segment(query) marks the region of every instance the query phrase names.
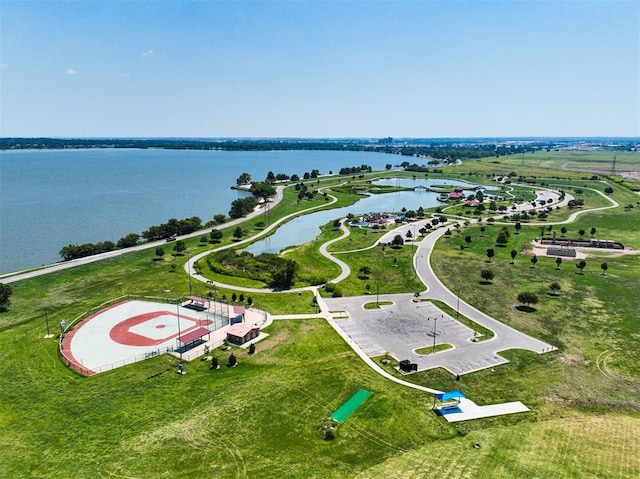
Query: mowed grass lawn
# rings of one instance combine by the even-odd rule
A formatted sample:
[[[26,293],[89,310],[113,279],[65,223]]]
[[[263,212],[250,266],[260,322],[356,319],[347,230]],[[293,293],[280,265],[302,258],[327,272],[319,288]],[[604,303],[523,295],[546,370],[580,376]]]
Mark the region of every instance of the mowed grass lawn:
[[[269,328],[270,338],[258,344],[256,355],[249,357],[245,351],[234,348],[240,366],[210,372],[208,363],[197,361],[186,365],[186,376],[175,374],[176,359],[165,356],[88,378],[81,378],[69,371],[56,359],[55,341],[40,339],[32,323],[1,332],[2,343],[11,345],[2,349],[3,373],[1,383],[3,395],[0,473],[5,477],[176,477],[188,473],[193,477],[350,477],[358,471],[433,440],[455,436],[455,430],[435,417],[429,409],[430,396],[389,382],[368,369],[323,320],[279,321]],[[335,441],[324,442],[319,431],[323,421],[359,387],[373,392],[373,396],[341,427]],[[217,357],[225,364],[229,352],[216,351]]]
[[[447,286],[460,288],[461,297],[499,319],[558,346],[560,351],[542,356],[520,351],[503,352],[511,363],[465,376],[459,381],[441,370],[424,371],[404,379],[442,389],[460,388],[479,404],[522,399],[532,412],[451,425],[431,412],[432,396],[388,381],[366,366],[322,319],[278,321],[268,328],[269,338],[258,344],[256,356],[234,348],[240,366],[225,368],[229,352],[214,352],[223,365],[219,371],[209,371],[207,362],[187,363],[185,376],[175,374],[176,360],[166,355],[88,378],[78,377],[58,361],[56,340],[45,340],[45,306],[54,332],[62,319],[68,320],[106,300],[128,293],[172,297],[188,293],[187,277],[180,267],[186,256],[155,261],[152,249],[14,284],[11,311],[0,315],[0,428],[0,477],[58,477],[63,478],[136,477],[298,478],[302,477],[511,478],[636,478],[640,473],[640,355],[639,298],[640,266],[638,255],[589,257],[583,274],[566,258],[558,271],[552,258],[541,257],[533,269],[530,260],[530,239],[540,234],[538,227],[525,225],[518,236],[512,231],[506,248],[494,246],[500,225],[491,225],[481,237],[479,226],[471,226],[439,241],[431,263]],[[375,292],[376,277],[387,271],[381,291],[390,292],[389,283],[398,281],[405,293],[420,289],[412,273],[410,244],[398,250],[370,250],[339,255],[355,269],[342,288],[344,294],[362,294],[366,281],[356,278],[359,266],[371,266],[371,292]],[[638,210],[618,209],[580,216],[580,226],[598,226],[597,238],[622,239],[639,249]],[[360,387],[374,393],[338,430],[334,441],[322,441],[320,428],[326,418]],[[311,295],[284,294],[252,294],[255,303],[273,313],[312,312]],[[519,309],[515,295],[524,290],[536,293],[541,301],[528,311]],[[481,284],[480,269],[490,268],[496,275],[490,284]],[[622,205],[633,197],[621,190],[613,194]],[[558,296],[552,295],[549,286],[555,280],[562,285]],[[497,255],[488,264],[485,249],[494,247]],[[466,235],[473,237],[469,247],[459,251]],[[519,251],[514,265],[509,264],[511,248]],[[606,277],[599,267],[607,261]],[[578,223],[567,227],[575,234]],[[216,289],[230,297],[231,290]]]

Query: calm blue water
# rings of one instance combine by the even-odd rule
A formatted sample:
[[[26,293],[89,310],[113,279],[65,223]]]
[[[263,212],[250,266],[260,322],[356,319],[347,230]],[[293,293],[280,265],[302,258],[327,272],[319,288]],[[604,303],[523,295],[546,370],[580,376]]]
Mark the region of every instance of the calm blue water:
[[[388,155],[360,152],[311,151],[231,152],[210,151],[92,149],[88,150],[40,150],[0,152],[0,272],[9,272],[59,261],[58,251],[65,245],[110,240],[114,242],[130,232],[140,233],[152,225],[163,223],[170,218],[201,217],[204,223],[218,213],[228,214],[230,202],[245,194],[231,189],[240,173],[247,171],[256,180],[263,180],[268,172],[300,175],[315,168],[324,173],[365,163],[377,170],[396,159]]]

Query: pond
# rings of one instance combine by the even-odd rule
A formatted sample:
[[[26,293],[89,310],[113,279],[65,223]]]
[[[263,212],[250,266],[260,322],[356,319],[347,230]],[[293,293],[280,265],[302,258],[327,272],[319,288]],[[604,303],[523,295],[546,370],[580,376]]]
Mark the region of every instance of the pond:
[[[429,191],[422,188],[411,191],[404,191],[366,196],[353,205],[335,209],[319,211],[299,217],[283,225],[272,235],[245,248],[245,250],[255,255],[266,253],[277,253],[290,246],[301,245],[314,240],[321,233],[320,226],[339,218],[344,218],[350,213],[357,216],[372,212],[399,212],[403,207],[409,210],[416,210],[421,206],[426,209],[443,204],[437,200],[439,193]],[[473,191],[474,184],[454,180],[436,179],[410,179],[390,178],[373,181],[372,184],[389,186],[412,187],[422,186],[427,187],[435,185],[460,186],[464,188],[467,195]]]

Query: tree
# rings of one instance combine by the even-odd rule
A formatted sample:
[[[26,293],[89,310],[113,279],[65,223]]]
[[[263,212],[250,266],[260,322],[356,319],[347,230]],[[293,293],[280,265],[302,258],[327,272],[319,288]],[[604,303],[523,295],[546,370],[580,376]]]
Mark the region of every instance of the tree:
[[[531,259],[532,267],[533,268],[535,268],[535,266],[538,260],[537,257],[538,256],[534,254]]]
[[[6,311],[11,304],[10,298],[13,293],[12,287],[8,284],[0,283],[0,311]]]
[[[274,173],[271,171],[270,170],[267,174],[265,181],[266,182],[270,183],[274,183],[276,181],[276,177]]]
[[[601,264],[602,274],[603,276],[607,275],[605,274],[608,268],[608,264],[605,262]]]
[[[485,269],[484,268],[481,272],[481,277],[484,281],[484,282],[488,283],[494,278],[494,274],[491,270]]]
[[[400,248],[404,243],[404,241],[401,235],[397,234],[398,235],[395,235],[392,241],[392,247],[396,248]]]
[[[560,268],[561,263],[562,265],[562,259],[561,257],[557,257],[555,262],[557,266],[558,267],[555,269],[559,270]]]
[[[160,247],[156,247],[155,251],[155,255],[160,259],[164,256],[165,253],[164,248]]]
[[[240,239],[245,234],[240,226],[237,226],[234,230],[232,235],[233,235],[234,238]]]
[[[444,234],[445,236],[450,237],[452,233],[451,233],[450,229],[447,229]]]
[[[238,297],[239,302],[243,303],[245,300],[244,294],[242,293],[240,293]]]
[[[369,277],[371,273],[371,268],[367,266],[362,266],[359,271],[360,271],[359,279],[363,279],[364,280],[369,279]]]
[[[464,239],[468,247],[468,244],[469,246],[472,240],[472,237],[470,235],[466,235]]]
[[[538,298],[536,294],[529,292],[520,292],[517,297],[517,301],[527,306],[538,303]]]
[[[508,239],[506,234],[504,231],[500,231],[498,235],[496,240],[496,244],[500,246],[505,246],[508,241]]]
[[[604,191],[607,194],[611,194],[615,191],[614,190],[612,187],[608,186],[607,186]]]
[[[237,360],[234,354],[232,352],[229,357],[227,365],[228,367],[232,367],[236,366],[237,362]]]
[[[223,236],[223,232],[219,230],[215,229],[212,229],[210,233],[211,242],[215,243],[219,243]]]
[[[250,184],[251,182],[251,175],[248,173],[244,172],[236,179],[237,186],[241,186]]]
[[[257,198],[263,198],[266,202],[268,198],[273,196],[277,193],[275,189],[270,183],[253,183],[250,190],[253,196]]]
[[[187,248],[185,244],[182,240],[178,240],[175,244],[173,248],[174,252],[179,255],[184,252]]]
[[[580,260],[576,265],[576,267],[580,270],[580,274],[583,274],[583,271],[586,266],[587,265],[585,260]]]
[[[252,306],[253,302],[253,301],[252,297],[247,297],[247,304],[248,306]]]
[[[407,230],[406,235],[405,235],[408,240],[411,240],[412,236],[413,236],[411,230]]]
[[[216,357],[212,357],[211,361],[210,370],[215,370],[219,368],[219,363],[217,358]]]
[[[226,215],[222,214],[215,214],[213,218],[213,221],[218,224],[221,224],[225,222],[226,220]]]
[[[516,230],[516,234],[519,234],[520,229],[521,231],[522,226],[520,222],[516,222],[514,226],[515,230]]]
[[[583,229],[580,229],[578,232],[579,235],[581,239],[582,239],[584,235],[587,232]]]
[[[124,237],[118,240],[117,245],[118,248],[124,248],[131,247],[137,245],[139,241],[140,235],[139,235],[135,233],[129,233]]]
[[[245,216],[253,211],[257,204],[257,199],[252,196],[251,197],[239,198],[235,199],[231,204],[229,215],[232,218],[239,218]]]
[[[485,226],[481,226],[480,230],[481,234],[480,236],[483,237],[484,235],[484,233],[486,230]]]
[[[272,288],[280,290],[285,290],[290,288],[294,282],[295,272],[297,268],[297,263],[293,260],[282,259],[276,266],[275,270],[272,274],[271,280],[269,284]]]
[[[597,230],[595,227],[593,227],[590,230],[590,234],[592,238],[595,234]]]
[[[561,227],[562,238],[563,236],[564,238],[568,230],[564,225],[563,227]]]
[[[557,282],[552,282],[549,287],[553,295],[558,295],[558,294],[561,289],[561,285]]]
[[[255,352],[256,348],[254,343],[251,343],[249,347],[248,352],[249,355],[253,355]]]
[[[490,263],[495,254],[495,252],[493,248],[490,248],[486,250],[486,253],[489,261]]]
[[[518,252],[514,249],[512,249],[510,253],[512,261],[511,260],[511,264],[514,264],[515,257],[516,257]]]

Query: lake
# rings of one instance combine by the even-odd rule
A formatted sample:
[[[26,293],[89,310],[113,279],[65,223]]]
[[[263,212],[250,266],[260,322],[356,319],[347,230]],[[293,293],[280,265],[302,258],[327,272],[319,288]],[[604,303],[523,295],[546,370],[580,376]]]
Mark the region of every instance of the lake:
[[[335,151],[227,151],[90,149],[86,150],[33,150],[0,152],[0,274],[60,261],[59,250],[69,244],[92,243],[109,240],[115,242],[129,232],[140,233],[152,225],[163,223],[172,218],[200,217],[205,223],[218,213],[228,214],[231,201],[246,194],[230,188],[242,172],[247,172],[256,180],[263,180],[268,172],[304,175],[305,171],[316,169],[322,174],[342,168],[366,164],[381,170],[388,163],[397,163],[397,157],[379,153]]]

